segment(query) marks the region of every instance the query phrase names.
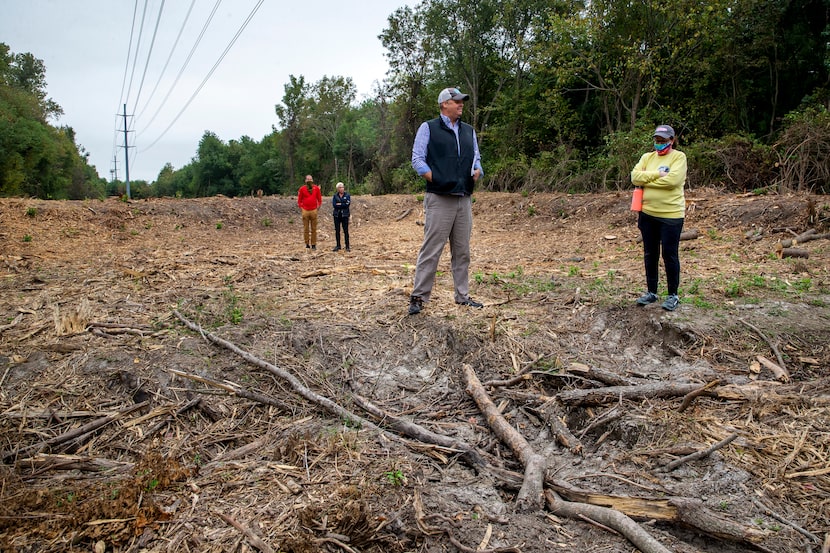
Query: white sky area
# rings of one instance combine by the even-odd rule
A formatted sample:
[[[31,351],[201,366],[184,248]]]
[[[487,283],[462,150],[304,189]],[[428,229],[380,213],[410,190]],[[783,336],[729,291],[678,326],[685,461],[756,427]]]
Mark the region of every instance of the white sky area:
[[[28,52],[45,63],[48,96],[61,106],[65,114],[52,124],[70,126],[76,131],[76,142],[85,148],[100,176],[110,181],[115,166],[119,180],[125,180],[123,113],[126,102],[131,180],[155,181],[159,172],[168,161],[178,170],[196,156],[199,142],[205,131],[214,132],[223,142],[247,136],[258,142],[280,124],[273,107],[281,102],[290,75],[303,76],[309,85],[326,76],[350,77],[357,87],[357,101],[372,95],[373,89],[385,79],[388,67],[378,35],[387,27],[387,17],[400,7],[417,3],[400,0],[265,0],[194,99],[179,117],[181,112],[261,0],[222,0],[185,70],[181,69],[218,0],[0,0],[0,42],[6,43],[14,54]],[[136,50],[145,5],[144,27]],[[130,37],[135,12],[135,26],[131,50]],[[185,24],[185,18],[192,1],[193,8]]]

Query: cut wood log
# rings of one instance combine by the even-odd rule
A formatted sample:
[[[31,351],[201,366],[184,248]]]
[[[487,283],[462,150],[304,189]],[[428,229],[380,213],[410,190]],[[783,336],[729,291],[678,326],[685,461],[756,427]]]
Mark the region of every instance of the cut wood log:
[[[699,238],[700,235],[698,229],[690,229],[690,230],[682,232],[680,236],[680,241],[690,240]]]
[[[766,368],[771,371],[776,379],[782,382],[789,382],[790,376],[786,368],[780,366],[772,361],[761,355],[757,355],[756,358],[759,363]]]
[[[700,237],[700,232],[696,229],[690,229],[690,230],[682,232],[680,236],[680,240],[683,241],[696,239]],[[635,240],[637,243],[642,242],[642,236],[638,236]]]
[[[734,522],[707,509],[701,500],[678,497],[642,497],[601,494],[580,490],[560,480],[546,479],[546,496],[550,505],[549,494],[554,493],[568,501],[562,502],[572,511],[581,512],[593,518],[582,510],[582,505],[587,505],[605,508],[610,511],[618,511],[628,517],[645,520],[656,520],[681,523],[716,538],[734,542],[748,544],[762,551],[766,550],[762,545],[769,533]],[[619,531],[620,529],[604,520],[600,521]],[[570,516],[568,512],[561,513]],[[640,545],[632,540],[635,545]]]
[[[784,248],[779,245],[776,250],[776,254],[779,259],[788,258],[809,258],[809,251],[799,248],[792,247],[788,248]]]
[[[826,239],[830,238],[830,233],[818,234],[816,229],[812,228],[799,235],[794,238],[781,241],[782,248],[789,248],[805,242],[821,239]]]

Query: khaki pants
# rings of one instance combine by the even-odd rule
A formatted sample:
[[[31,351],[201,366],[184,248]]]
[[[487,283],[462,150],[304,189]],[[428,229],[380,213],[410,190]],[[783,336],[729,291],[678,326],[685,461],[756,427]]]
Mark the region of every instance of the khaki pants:
[[[308,245],[316,246],[317,240],[318,211],[316,210],[302,210],[303,231],[305,244]]]
[[[424,230],[424,239],[418,256],[412,294],[419,297],[425,302],[429,301],[440,257],[445,244],[449,241],[451,254],[451,268],[455,289],[455,302],[461,302],[469,299],[469,283],[468,278],[470,259],[470,243],[472,227],[472,204],[470,196],[439,195],[432,193],[426,193],[424,200],[425,221]]]

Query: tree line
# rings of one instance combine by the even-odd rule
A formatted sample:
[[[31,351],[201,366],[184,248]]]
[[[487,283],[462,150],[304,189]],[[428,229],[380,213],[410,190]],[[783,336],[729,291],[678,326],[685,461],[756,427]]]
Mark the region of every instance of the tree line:
[[[153,183],[130,183],[135,196],[197,197],[209,195],[294,194],[304,175],[311,172],[330,194],[336,181],[344,181],[356,192],[393,193],[417,191],[422,184],[409,166],[412,142],[419,123],[436,116],[439,90],[453,85],[470,95],[463,117],[477,129],[485,171],[482,188],[507,191],[597,191],[627,188],[630,168],[649,145],[655,124],[672,124],[689,161],[689,187],[713,186],[733,190],[795,190],[830,193],[830,42],[830,0],[677,0],[670,2],[591,0],[426,0],[391,12],[379,37],[391,68],[382,83],[360,101],[351,77],[334,75],[310,83],[301,75],[291,75],[276,103],[273,131],[259,140],[246,136],[226,141],[206,131],[191,162],[180,169],[166,164]],[[40,173],[15,178],[29,188],[6,186],[4,150],[0,150],[0,192],[38,194],[68,180]],[[41,88],[35,87],[39,116],[54,114]],[[17,61],[0,66],[4,76],[22,70]],[[18,90],[20,82],[4,77],[0,86]],[[72,144],[71,129],[52,130]],[[118,191],[123,183],[107,183],[106,192]],[[66,171],[66,163],[54,162],[50,170]]]

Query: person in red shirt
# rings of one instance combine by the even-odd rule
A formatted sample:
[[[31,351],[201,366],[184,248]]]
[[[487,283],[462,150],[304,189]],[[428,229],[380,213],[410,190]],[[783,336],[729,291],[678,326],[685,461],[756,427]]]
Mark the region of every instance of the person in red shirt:
[[[305,183],[298,191],[297,202],[302,214],[304,240],[307,248],[316,250],[317,234],[318,210],[322,204],[322,198],[321,191],[318,185],[314,184],[313,179],[311,175],[305,175]]]

